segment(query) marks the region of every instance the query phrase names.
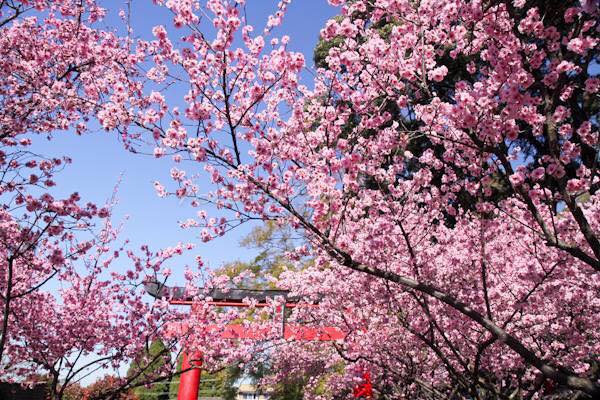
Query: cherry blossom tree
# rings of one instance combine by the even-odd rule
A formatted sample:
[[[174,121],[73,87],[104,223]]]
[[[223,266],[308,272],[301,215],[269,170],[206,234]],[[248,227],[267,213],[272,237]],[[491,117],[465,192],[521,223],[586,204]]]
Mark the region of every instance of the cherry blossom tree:
[[[225,340],[200,328],[208,323],[226,324],[240,318],[240,313],[210,310],[200,298],[188,323],[166,325],[164,339],[191,347],[212,344],[204,353],[207,366],[271,355],[280,379],[299,371],[327,389],[312,392],[314,397],[334,397],[348,393],[366,370],[371,371],[376,392],[389,397],[416,396],[531,397],[553,392],[598,395],[598,303],[600,258],[598,195],[598,2],[480,1],[330,0],[342,14],[322,28],[321,39],[331,43],[310,87],[300,84],[305,57],[287,49],[290,38],[273,36],[284,17],[290,0],[282,0],[259,33],[246,22],[244,0],[158,1],[173,12],[173,29],[157,26],[153,31],[156,40],[135,42],[94,26],[106,12],[93,1],[39,1],[1,2],[0,126],[3,206],[0,214],[2,319],[0,357],[4,371],[19,375],[43,369],[53,377],[53,395],[58,398],[91,365],[77,364],[85,354],[98,354],[92,365],[113,366],[135,355],[163,326],[167,304],[144,305],[138,285],[146,272],[158,273],[164,261],[184,250],[184,246],[139,256],[114,244],[117,232],[109,222],[110,208],[81,204],[78,193],[61,200],[50,194],[54,176],[70,159],[42,156],[29,151],[33,139],[67,130],[84,133],[89,118],[95,118],[107,130],[118,129],[126,145],[154,142],[154,156],[173,155],[173,191],[156,181],[157,194],[189,199],[191,206],[213,205],[181,225],[198,229],[205,242],[245,222],[261,220],[295,229],[305,242],[286,256],[300,267],[274,277],[272,283],[319,305],[295,309],[291,321],[341,327],[349,333],[341,344],[298,344],[275,340],[265,343]],[[168,105],[177,86],[186,88],[183,110]],[[134,267],[128,271],[110,269],[124,251]],[[221,275],[210,284],[227,287],[229,278]],[[263,324],[252,308],[248,324]],[[193,272],[187,271],[188,290],[195,290]],[[124,378],[119,388],[128,388],[135,378]],[[54,294],[44,289],[53,284],[61,286]]]
[[[283,375],[299,370],[329,381],[329,391],[314,396],[332,396],[350,390],[364,369],[372,371],[376,392],[393,397],[411,396],[537,396],[554,391],[597,395],[599,391],[597,370],[600,260],[597,160],[598,138],[598,4],[592,1],[546,2],[531,1],[486,1],[330,0],[331,5],[340,6],[341,17],[329,21],[320,33],[324,40],[335,40],[310,88],[300,83],[305,57],[288,49],[289,37],[274,37],[275,28],[282,23],[289,1],[283,0],[261,30],[246,22],[244,1],[207,0],[161,2],[174,13],[173,28],[154,27],[155,40],[144,45],[154,64],[146,75],[160,87],[149,95],[150,108],[138,111],[132,137],[139,134],[155,141],[154,156],[173,155],[173,189],[157,181],[157,193],[187,199],[194,208],[210,203],[213,216],[202,210],[182,226],[199,229],[205,242],[243,223],[257,219],[291,226],[304,236],[305,244],[289,254],[290,259],[314,258],[311,267],[282,276],[276,284],[321,302],[318,307],[299,308],[293,318],[343,326],[349,333],[344,343],[329,345],[282,343],[273,354]],[[169,88],[179,85],[187,88],[184,108],[168,107]],[[494,197],[495,181],[504,185],[502,198]],[[459,200],[458,193],[469,194],[468,204]]]
[[[142,351],[162,330],[167,310],[158,303],[150,306],[143,298],[142,282],[148,274],[156,275],[164,263],[190,246],[179,245],[153,253],[146,246],[139,252],[133,251],[125,240],[119,240],[119,227],[113,225],[111,214],[116,202],[115,196],[105,207],[83,202],[77,192],[61,199],[54,192],[54,176],[72,161],[67,157],[48,157],[33,151],[35,142],[61,134],[84,134],[94,118],[104,124],[107,114],[115,124],[130,124],[128,109],[139,96],[141,83],[134,80],[140,55],[136,53],[132,41],[97,25],[107,11],[94,1],[9,0],[0,2],[0,338],[0,375],[2,379],[22,381],[42,374],[49,377],[50,395],[54,399],[62,398],[82,379],[98,370],[115,369]],[[166,367],[150,375],[144,374],[146,363],[126,377],[121,377],[109,392],[95,396],[114,396],[130,387],[161,378],[172,372]],[[175,342],[170,342],[168,352],[174,349]]]

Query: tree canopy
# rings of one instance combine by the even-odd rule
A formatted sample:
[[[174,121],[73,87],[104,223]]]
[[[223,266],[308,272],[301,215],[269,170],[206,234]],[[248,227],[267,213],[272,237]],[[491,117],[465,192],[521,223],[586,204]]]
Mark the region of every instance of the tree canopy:
[[[13,0],[0,2],[0,369],[11,377],[49,373],[52,397],[63,398],[67,389],[92,368],[116,368],[144,353],[148,344],[161,340],[167,350],[202,351],[203,369],[217,371],[236,364],[241,370],[269,366],[260,383],[296,382],[300,376],[303,398],[348,398],[367,375],[380,398],[530,399],[547,398],[596,398],[600,393],[599,11],[597,0],[329,0],[339,13],[321,31],[315,52],[316,69],[306,74],[305,56],[292,50],[288,35],[279,36],[291,0],[281,0],[263,25],[250,26],[247,16],[253,4],[244,0],[156,1],[173,19],[152,29],[152,39],[143,40],[128,26],[122,38],[102,23],[105,13],[100,0]],[[133,157],[151,154],[170,166],[170,179],[153,182],[159,197],[172,196],[194,209],[180,227],[197,231],[204,244],[242,225],[260,223],[246,243],[259,249],[254,261],[233,263],[218,271],[206,271],[201,257],[185,271],[185,293],[193,299],[192,313],[169,308],[168,299],[143,300],[142,283],[148,279],[167,283],[172,272],[163,263],[192,248],[184,243],[155,252],[117,243],[119,232],[110,221],[114,200],[105,205],[85,204],[77,193],[64,197],[53,192],[54,177],[71,159],[47,157],[29,151],[33,140],[65,130],[88,132],[90,123],[115,133]],[[211,289],[229,290],[232,286],[279,287],[298,300],[295,307],[282,313],[285,299],[276,296],[261,306],[246,298],[245,309],[213,307]],[[289,326],[336,327],[346,334],[342,341],[285,340],[282,317]],[[120,376],[108,397],[142,383],[138,378],[153,375],[153,379],[173,373],[168,361],[157,377],[151,360],[135,376]],[[253,339],[224,334],[231,323],[258,334]],[[130,266],[123,269],[115,264],[122,254]]]

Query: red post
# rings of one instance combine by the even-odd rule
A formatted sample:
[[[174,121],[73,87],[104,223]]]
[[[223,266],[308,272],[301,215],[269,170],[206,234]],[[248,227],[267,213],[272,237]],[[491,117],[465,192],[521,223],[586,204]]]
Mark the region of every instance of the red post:
[[[183,354],[182,367],[183,372],[180,377],[180,383],[178,393],[178,400],[197,400],[198,396],[201,376],[201,370],[200,368],[202,364],[200,351],[192,354],[185,353]]]
[[[359,399],[371,399],[373,396],[373,390],[369,372],[364,372],[362,378],[363,376],[363,382],[353,390],[353,394],[355,398]]]

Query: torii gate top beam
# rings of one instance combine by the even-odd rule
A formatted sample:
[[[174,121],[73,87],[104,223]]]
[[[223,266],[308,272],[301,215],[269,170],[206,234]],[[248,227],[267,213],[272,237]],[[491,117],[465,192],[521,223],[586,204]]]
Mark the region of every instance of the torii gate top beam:
[[[255,307],[266,307],[271,305],[268,300],[281,295],[286,301],[285,305],[279,310],[282,314],[281,336],[286,339],[328,341],[345,339],[346,334],[341,330],[334,327],[316,327],[290,326],[285,324],[285,308],[291,308],[300,306],[313,307],[317,304],[305,303],[298,303],[300,298],[289,296],[289,291],[278,290],[233,289],[225,291],[217,289],[213,289],[205,294],[212,299],[207,304],[224,307],[228,306],[237,307],[249,307],[245,299],[256,300]],[[144,285],[147,292],[152,296],[159,299],[164,298],[174,305],[193,305],[193,298],[185,295],[185,287],[169,287],[153,281],[146,281]],[[261,329],[244,327],[240,325],[229,325],[220,333],[222,338],[235,338],[264,339],[268,336],[270,329],[266,328]],[[223,328],[215,325],[210,325],[205,328],[211,330],[219,330]]]
[[[268,300],[281,296],[286,300],[285,307],[289,308],[298,307],[300,301],[299,297],[289,295],[289,291],[285,290],[266,290],[244,289],[235,289],[223,290],[214,288],[204,294],[211,299],[207,304],[218,306],[247,307],[250,305],[244,301],[245,299],[256,300],[255,307],[266,307],[271,305]],[[185,287],[170,287],[154,281],[148,281],[144,283],[145,290],[152,296],[158,299],[165,298],[173,305],[193,305],[193,296],[186,296]],[[310,306],[310,303],[304,303],[301,305]]]

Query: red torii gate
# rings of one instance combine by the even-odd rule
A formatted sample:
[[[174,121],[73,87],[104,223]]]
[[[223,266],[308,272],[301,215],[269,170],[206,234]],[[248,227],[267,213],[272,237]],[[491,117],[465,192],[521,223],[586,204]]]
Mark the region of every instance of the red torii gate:
[[[206,304],[223,307],[249,307],[244,299],[256,300],[254,307],[267,307],[272,305],[267,301],[277,296],[281,296],[287,301],[283,304],[282,337],[286,339],[318,341],[331,341],[344,339],[346,335],[342,330],[336,327],[324,327],[316,328],[285,325],[285,308],[291,308],[308,305],[297,303],[301,299],[290,296],[288,291],[277,290],[232,289],[225,291],[217,289],[213,289],[207,294],[212,300]],[[195,352],[191,355],[183,352],[182,368],[185,372],[181,374],[178,395],[178,400],[198,400],[201,372],[201,352]],[[185,296],[185,288],[179,287],[169,287],[156,282],[145,282],[145,289],[150,295],[156,298],[165,298],[173,305],[193,306],[193,299]],[[235,339],[254,339],[258,340],[267,338],[269,329],[250,329],[238,324],[227,325],[221,333],[221,337]],[[355,398],[372,398],[372,386],[369,372],[364,372],[363,377],[364,383],[354,389],[353,394]],[[221,329],[216,326],[209,326],[208,329]]]

